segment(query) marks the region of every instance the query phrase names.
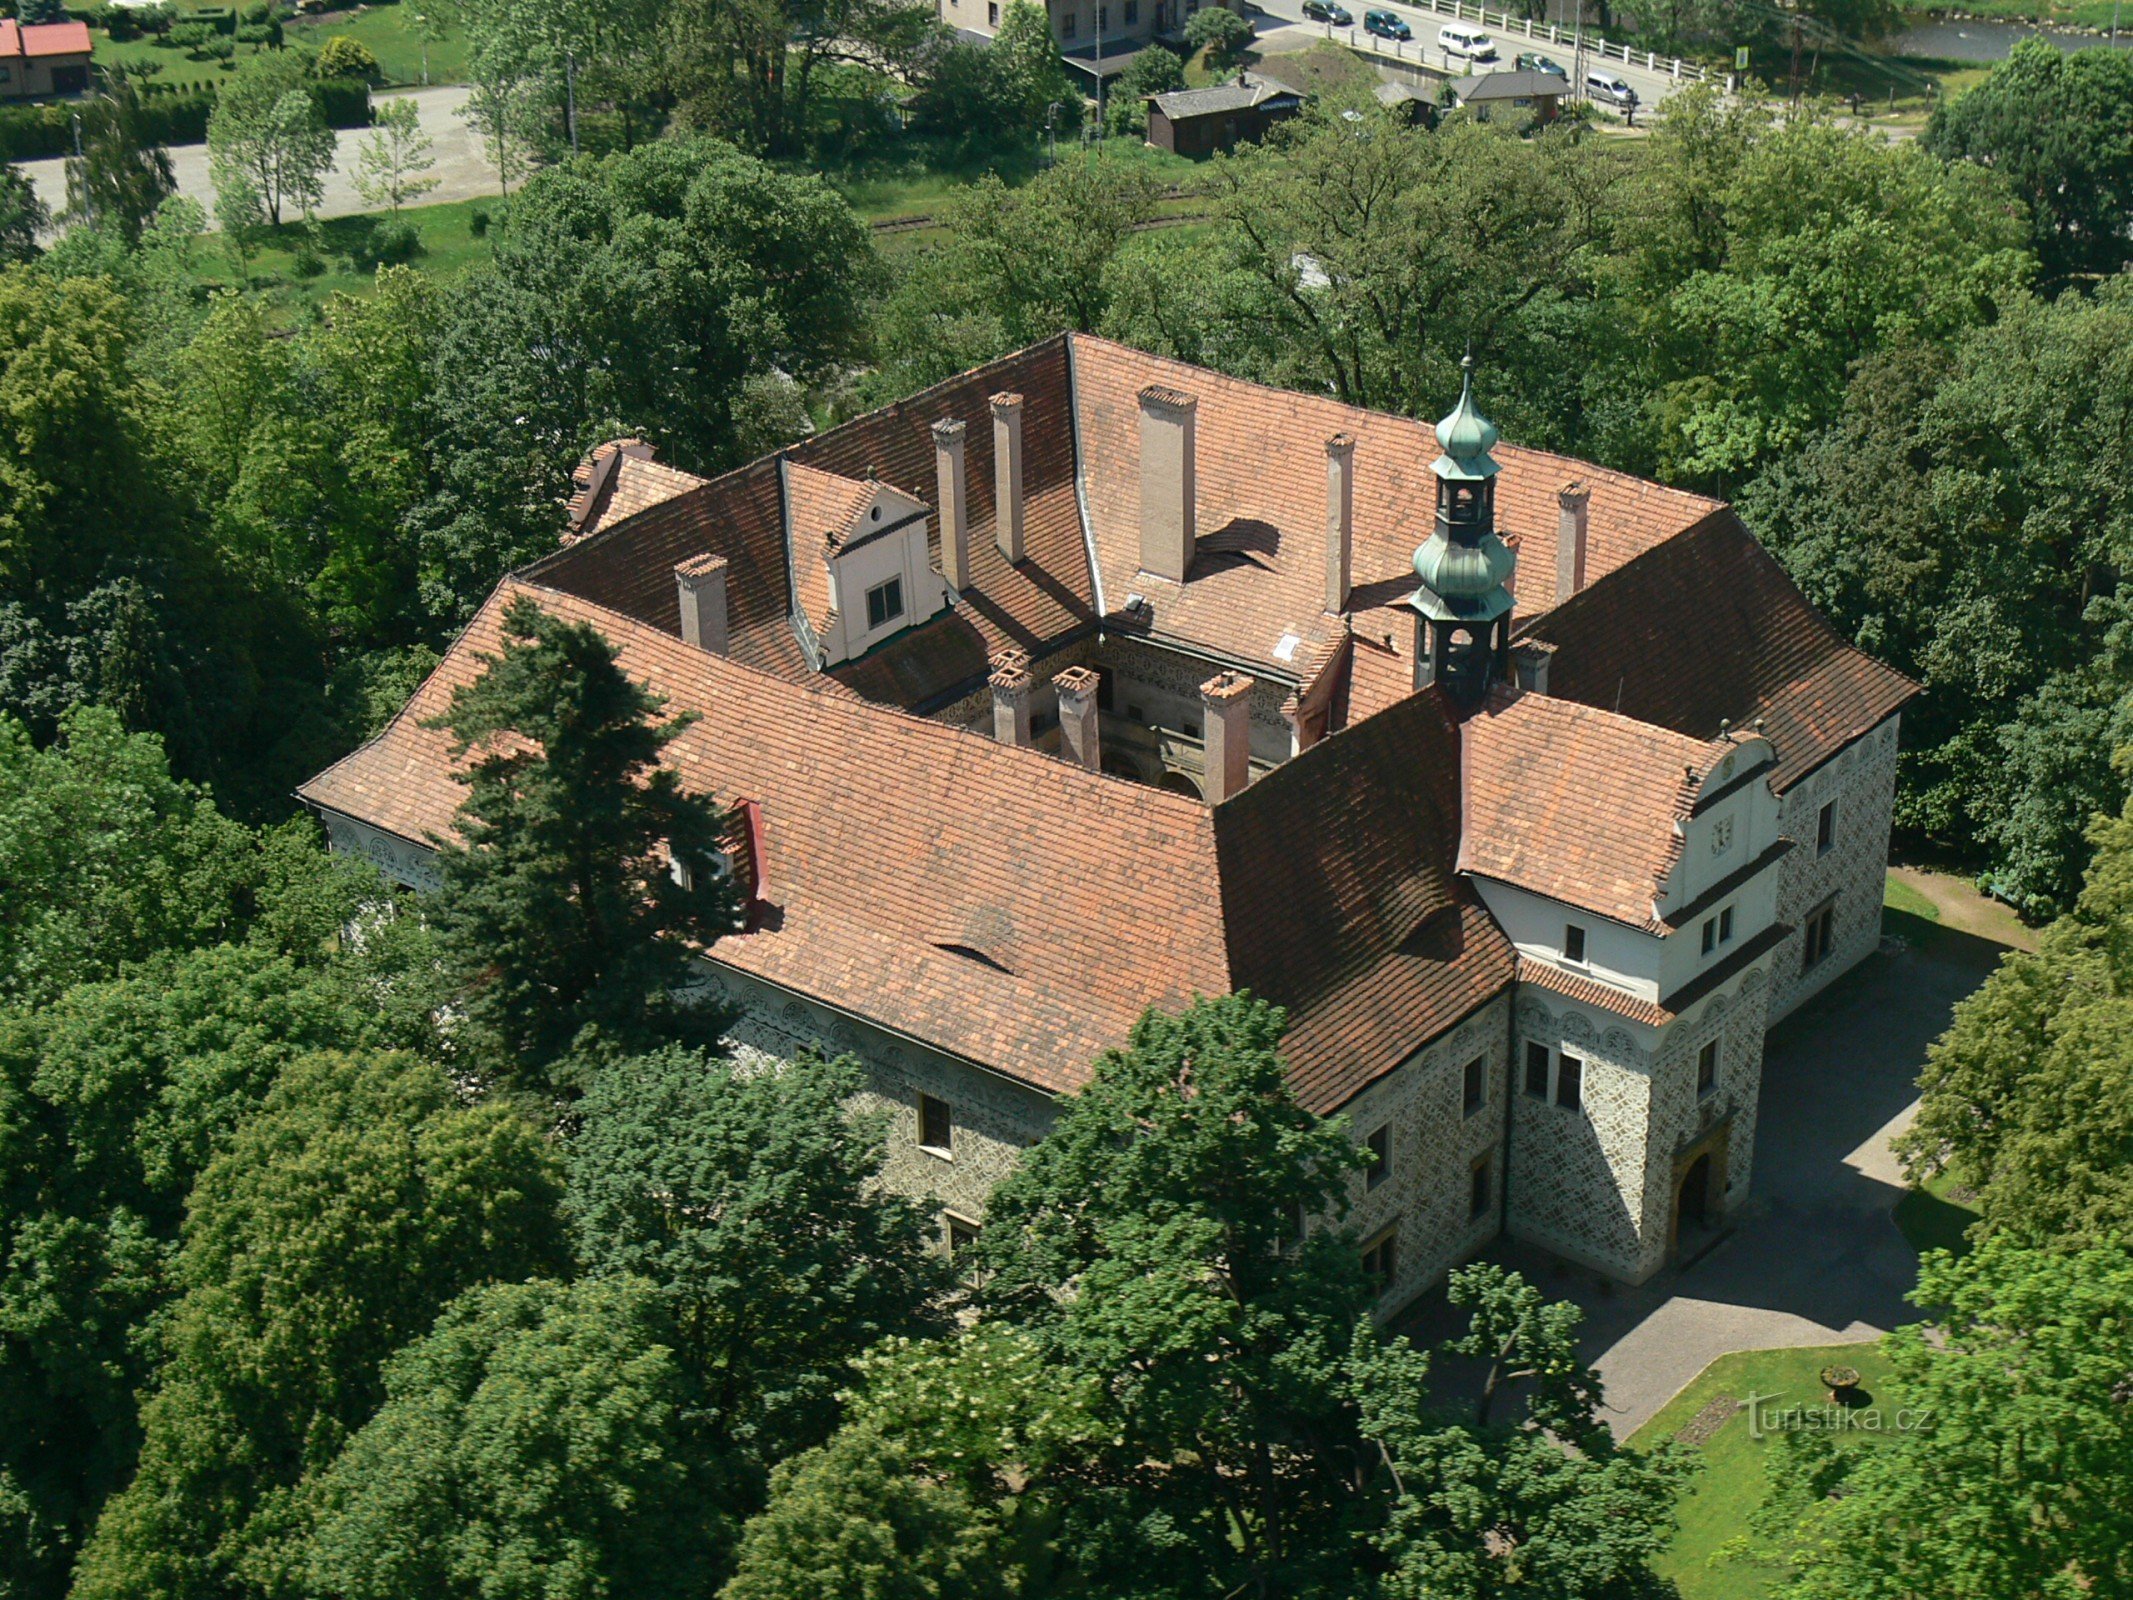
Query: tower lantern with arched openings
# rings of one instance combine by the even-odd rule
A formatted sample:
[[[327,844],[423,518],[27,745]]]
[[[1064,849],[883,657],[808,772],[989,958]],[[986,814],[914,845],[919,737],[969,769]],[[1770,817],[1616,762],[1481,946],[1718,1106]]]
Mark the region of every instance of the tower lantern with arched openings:
[[[1495,479],[1501,468],[1490,453],[1500,438],[1497,428],[1481,414],[1473,399],[1474,360],[1470,352],[1462,361],[1463,383],[1458,403],[1434,430],[1442,452],[1431,467],[1438,482],[1435,527],[1413,557],[1420,585],[1408,601],[1415,614],[1415,685],[1442,683],[1461,708],[1476,706],[1492,681],[1508,669],[1512,598],[1508,586],[1517,558],[1496,533],[1494,513]]]

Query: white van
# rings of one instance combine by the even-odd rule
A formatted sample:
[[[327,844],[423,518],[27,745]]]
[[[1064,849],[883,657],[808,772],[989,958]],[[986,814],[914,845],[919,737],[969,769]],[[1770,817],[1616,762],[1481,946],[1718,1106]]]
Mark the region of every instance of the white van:
[[[1634,108],[1639,102],[1639,97],[1626,80],[1614,73],[1602,70],[1589,71],[1586,80],[1587,98],[1622,109]]]
[[[1456,22],[1439,27],[1437,38],[1438,48],[1448,58],[1457,57],[1476,64],[1495,63],[1499,58],[1491,37],[1477,26]]]

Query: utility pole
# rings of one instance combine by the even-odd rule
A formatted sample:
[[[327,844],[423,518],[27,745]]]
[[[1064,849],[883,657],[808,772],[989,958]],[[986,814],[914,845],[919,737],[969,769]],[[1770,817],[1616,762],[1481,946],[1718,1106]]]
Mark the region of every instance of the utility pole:
[[[93,197],[83,151],[81,114],[77,111],[72,114],[72,130],[75,161],[79,184],[84,218],[93,229],[95,222]]]
[[[1099,142],[1104,138],[1105,92],[1103,69],[1103,37],[1106,7],[1102,0],[1097,0],[1094,8],[1097,105],[1096,137]]]
[[[1582,25],[1584,0],[1577,0],[1574,28],[1574,82],[1573,93],[1580,98],[1589,99],[1586,80],[1585,44],[1582,33]]]
[[[1797,115],[1801,90],[1799,70],[1799,60],[1801,41],[1801,23],[1800,0],[1794,0],[1791,7],[1793,21],[1789,70],[1791,115]]]
[[[566,50],[566,115],[571,148],[574,158],[579,154],[579,138],[575,107],[575,77],[574,52]]]

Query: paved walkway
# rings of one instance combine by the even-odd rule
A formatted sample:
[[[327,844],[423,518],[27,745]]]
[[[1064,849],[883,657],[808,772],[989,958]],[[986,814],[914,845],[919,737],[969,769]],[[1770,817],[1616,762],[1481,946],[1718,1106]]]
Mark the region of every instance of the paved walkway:
[[[497,194],[496,170],[486,162],[479,139],[459,112],[470,92],[463,85],[410,90],[399,96],[379,95],[377,101],[404,97],[416,102],[421,126],[432,141],[433,170],[427,175],[439,181],[422,203],[435,204]],[[355,191],[351,174],[363,129],[338,133],[336,163],[317,214],[328,219],[373,210]],[[214,230],[214,195],[205,144],[169,147],[179,194],[197,202],[207,211],[209,228]],[[63,158],[23,162],[22,167],[55,217],[65,208],[66,194]]]
[[[1716,1246],[1684,1268],[1668,1269],[1635,1291],[1611,1287],[1528,1246],[1507,1241],[1487,1257],[1518,1270],[1551,1295],[1576,1301],[1588,1312],[1584,1349],[1605,1381],[1610,1422],[1626,1438],[1719,1356],[1741,1350],[1867,1341],[1918,1315],[1903,1297],[1915,1283],[1916,1258],[1890,1215],[1905,1186],[1888,1145],[1915,1114],[1915,1079],[1929,1045],[1947,1027],[1954,1004],[1984,980],[2002,951],[1997,942],[1951,927],[1937,930],[1928,947],[1875,955],[1774,1030],[1767,1047],[1751,1193]],[[1438,1293],[1418,1306],[1406,1331],[1431,1342],[1456,1330],[1456,1319]]]

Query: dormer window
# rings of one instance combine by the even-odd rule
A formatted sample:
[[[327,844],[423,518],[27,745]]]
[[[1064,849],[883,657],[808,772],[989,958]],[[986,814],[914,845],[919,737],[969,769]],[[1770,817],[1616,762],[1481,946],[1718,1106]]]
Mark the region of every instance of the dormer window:
[[[867,624],[870,631],[881,628],[904,615],[904,605],[901,577],[894,577],[868,590],[866,596]]]

